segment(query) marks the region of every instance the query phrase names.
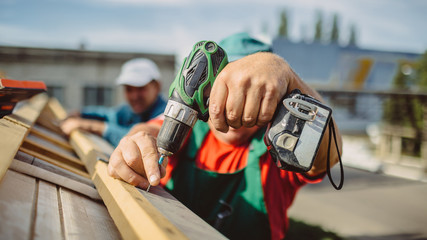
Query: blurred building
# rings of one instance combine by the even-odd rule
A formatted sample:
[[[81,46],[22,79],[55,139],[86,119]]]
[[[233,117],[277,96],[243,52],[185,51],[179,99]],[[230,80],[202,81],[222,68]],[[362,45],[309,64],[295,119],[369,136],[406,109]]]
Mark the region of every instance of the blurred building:
[[[19,80],[31,80],[44,81],[48,88],[49,95],[54,96],[69,110],[79,109],[83,106],[94,105],[114,106],[124,101],[122,88],[115,85],[115,80],[119,73],[122,64],[129,59],[141,57],[153,60],[159,67],[162,77],[162,93],[166,95],[169,87],[174,78],[175,72],[175,55],[144,53],[113,52],[78,50],[54,49],[0,46],[0,74],[7,78]]]
[[[337,44],[309,43],[301,42],[295,43],[283,38],[278,38],[273,41],[273,51],[287,60],[291,66],[301,78],[311,86],[318,90],[333,108],[335,118],[342,131],[348,133],[365,133],[366,129],[370,124],[379,122],[382,118],[384,95],[377,94],[393,90],[393,78],[398,71],[402,71],[402,64],[406,67],[403,71],[407,74],[412,74],[410,63],[417,61],[421,54],[362,49],[354,46],[348,46],[344,47]],[[409,63],[407,67],[404,63]]]

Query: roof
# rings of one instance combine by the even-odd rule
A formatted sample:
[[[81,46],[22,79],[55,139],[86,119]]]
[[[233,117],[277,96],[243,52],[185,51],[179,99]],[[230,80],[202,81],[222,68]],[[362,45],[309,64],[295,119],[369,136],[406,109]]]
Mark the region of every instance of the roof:
[[[74,131],[68,139],[64,137],[58,127],[59,122],[66,117],[66,113],[57,100],[42,93],[33,97],[28,101],[21,102],[20,106],[11,114],[0,119],[0,222],[0,239],[38,238],[45,239],[66,239],[70,238],[87,239],[188,239],[222,239],[226,238],[160,187],[153,187],[147,192],[124,182],[110,177],[107,173],[107,162],[114,148],[101,138],[86,132]]]

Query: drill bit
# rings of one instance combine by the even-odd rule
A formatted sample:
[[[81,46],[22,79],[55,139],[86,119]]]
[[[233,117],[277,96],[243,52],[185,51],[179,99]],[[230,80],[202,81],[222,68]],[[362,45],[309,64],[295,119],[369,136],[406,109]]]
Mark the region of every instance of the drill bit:
[[[164,154],[161,154],[160,159],[159,157],[158,164],[161,165],[163,163],[165,156]],[[151,185],[150,183],[146,190],[146,192],[149,192]]]

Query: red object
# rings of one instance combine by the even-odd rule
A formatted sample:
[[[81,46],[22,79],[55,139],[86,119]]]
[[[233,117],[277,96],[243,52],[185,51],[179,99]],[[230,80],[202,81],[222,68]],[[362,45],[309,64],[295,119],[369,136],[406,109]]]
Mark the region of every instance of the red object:
[[[0,118],[6,115],[11,114],[17,102],[22,100],[27,99],[39,93],[44,92],[48,89],[43,81],[25,81],[6,79],[0,79]]]
[[[25,89],[38,89],[46,91],[48,89],[47,88],[44,82],[40,81],[25,81],[6,79],[0,79],[0,89],[8,88]]]

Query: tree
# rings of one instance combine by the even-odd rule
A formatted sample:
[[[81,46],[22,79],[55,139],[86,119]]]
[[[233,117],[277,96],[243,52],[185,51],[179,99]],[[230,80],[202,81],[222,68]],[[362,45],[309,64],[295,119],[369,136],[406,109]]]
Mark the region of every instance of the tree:
[[[288,38],[288,23],[287,14],[286,10],[282,10],[281,14],[280,15],[280,23],[278,31],[278,35],[281,37],[286,38]]]
[[[409,152],[414,155],[420,155],[420,148],[423,137],[423,127],[425,123],[423,117],[425,109],[422,99],[416,96],[407,95],[405,96],[395,96],[391,97],[384,102],[384,106],[383,117],[384,121],[394,127],[409,127],[415,131],[415,136],[412,142],[412,150],[405,149],[405,145],[403,150]],[[414,84],[414,80],[419,79],[421,73],[420,68],[421,64],[425,64],[423,69],[427,71],[427,54],[416,63],[408,62],[401,62],[399,65],[398,70],[393,80],[393,89],[397,91],[408,91]],[[404,69],[407,68],[412,68],[413,66],[417,66],[416,73],[412,74]]]
[[[425,51],[425,52],[421,57],[417,63],[416,67],[417,81],[417,86],[423,91],[427,91],[427,51]]]
[[[323,32],[322,31],[322,27],[323,21],[322,12],[318,10],[317,13],[317,17],[315,27],[314,41],[320,42],[322,39]]]
[[[356,46],[357,44],[356,38],[357,38],[356,28],[354,24],[352,24],[350,28],[350,35],[348,45],[351,46]]]
[[[337,44],[339,39],[339,35],[338,22],[338,14],[335,13],[333,17],[333,21],[332,26],[330,38],[330,43],[334,43]]]

